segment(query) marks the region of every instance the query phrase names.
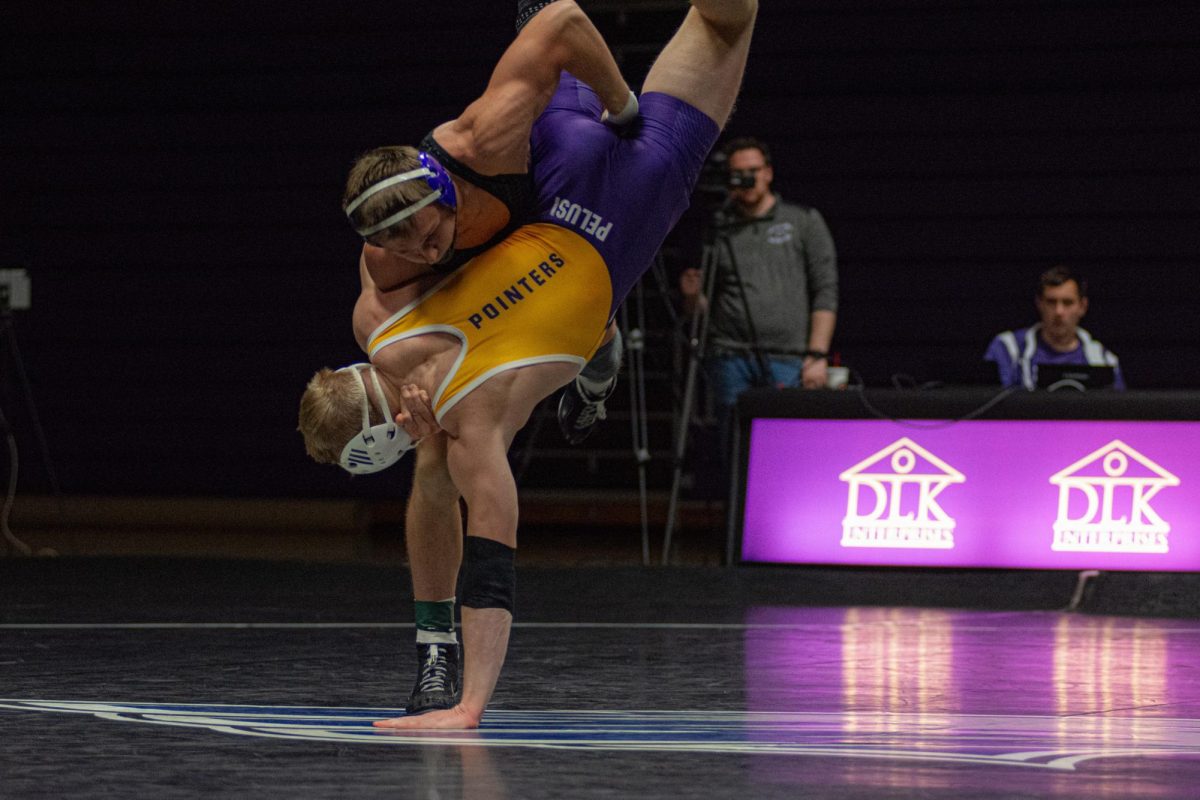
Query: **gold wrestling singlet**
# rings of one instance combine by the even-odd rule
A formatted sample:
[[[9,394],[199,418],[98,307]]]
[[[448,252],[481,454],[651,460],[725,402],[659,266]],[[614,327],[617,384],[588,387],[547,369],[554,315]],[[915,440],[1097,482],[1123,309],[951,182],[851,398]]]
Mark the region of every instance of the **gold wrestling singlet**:
[[[461,352],[431,402],[438,420],[464,396],[494,374],[527,365],[556,361],[584,365],[598,349],[607,325],[612,296],[610,274],[597,250],[577,233],[552,224],[540,223],[519,228],[499,244],[468,262],[463,267],[387,320],[371,336],[367,347],[370,358],[391,343],[422,334],[442,333],[454,336],[462,343]]]

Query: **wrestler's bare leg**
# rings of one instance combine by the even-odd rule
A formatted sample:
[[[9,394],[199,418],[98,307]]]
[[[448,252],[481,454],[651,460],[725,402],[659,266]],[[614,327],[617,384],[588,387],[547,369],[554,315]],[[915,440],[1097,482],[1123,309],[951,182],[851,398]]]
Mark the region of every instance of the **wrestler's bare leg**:
[[[757,0],[692,0],[692,6],[680,27],[665,47],[647,75],[642,91],[665,93],[685,102],[703,112],[723,127],[731,114],[742,80],[758,5]]]
[[[511,548],[517,547],[518,495],[506,453],[516,433],[524,426],[539,401],[573,378],[578,366],[550,362],[498,374],[465,397],[444,420],[448,431],[447,462],[450,474],[468,506],[468,535],[491,539]],[[503,665],[512,621],[511,612],[501,608],[474,608],[463,606],[462,629],[465,661],[461,704],[451,709],[375,722],[376,727],[400,729],[477,728],[496,685]]]
[[[464,605],[462,612],[462,630],[464,653],[463,690],[461,702],[453,708],[376,722],[377,727],[401,729],[474,728],[478,726],[498,680],[505,658],[512,619],[508,611],[498,608],[471,608]],[[517,491],[507,459],[508,438],[493,428],[489,436],[458,438],[450,441],[448,454],[451,473],[463,490],[469,509],[469,535],[496,534],[486,536],[513,548],[516,543],[517,509]]]
[[[417,449],[412,488],[406,511],[406,544],[412,576],[414,600],[437,602],[454,597],[462,553],[462,526],[459,502],[460,494],[451,477],[446,462],[447,439],[444,433],[424,438]]]
[[[473,729],[478,727],[485,709],[497,682],[505,659],[512,620],[511,614],[501,608],[475,609],[464,607],[462,611],[462,630],[465,647],[464,680],[462,702],[450,709],[429,712],[416,716],[407,716],[374,722],[374,727],[396,729]]]
[[[406,511],[406,544],[413,590],[417,664],[416,679],[406,705],[408,714],[418,714],[451,707],[457,700],[460,681],[460,661],[453,616],[457,578],[463,555],[463,535],[458,491],[450,476],[446,462],[446,434],[439,432],[422,438],[417,450],[413,484]]]

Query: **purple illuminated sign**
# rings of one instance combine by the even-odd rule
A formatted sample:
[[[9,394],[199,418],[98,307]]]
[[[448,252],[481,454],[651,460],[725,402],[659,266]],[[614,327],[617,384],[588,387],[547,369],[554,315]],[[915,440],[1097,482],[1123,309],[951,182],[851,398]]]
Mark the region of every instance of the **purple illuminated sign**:
[[[754,419],[751,428],[741,559],[752,562],[909,566],[1186,571],[1200,571],[1200,422],[1014,420],[965,422],[804,419]]]

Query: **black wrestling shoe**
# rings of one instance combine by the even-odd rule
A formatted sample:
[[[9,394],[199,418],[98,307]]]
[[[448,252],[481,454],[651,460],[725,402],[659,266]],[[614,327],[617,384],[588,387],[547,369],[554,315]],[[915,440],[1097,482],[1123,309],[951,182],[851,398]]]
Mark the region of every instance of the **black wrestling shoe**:
[[[407,715],[417,715],[436,710],[449,709],[458,704],[461,694],[459,671],[458,644],[433,643],[425,644],[417,643],[418,676],[406,707]]]
[[[617,380],[614,378],[603,395],[599,397],[595,397],[580,387],[577,381],[573,381],[562,391],[557,413],[557,418],[561,432],[566,440],[573,445],[583,442],[590,434],[597,422],[606,419],[605,401],[615,391]]]
[[[516,21],[516,29],[518,33],[540,10],[555,0],[518,0],[518,11]]]

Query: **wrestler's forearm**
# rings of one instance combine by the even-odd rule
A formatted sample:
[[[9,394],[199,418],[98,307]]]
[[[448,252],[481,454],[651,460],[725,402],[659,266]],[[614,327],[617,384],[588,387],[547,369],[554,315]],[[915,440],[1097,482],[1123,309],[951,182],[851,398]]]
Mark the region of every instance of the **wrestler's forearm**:
[[[559,0],[537,14],[501,57],[483,95],[465,109],[459,118],[439,128],[439,134],[447,141],[459,136],[462,151],[473,153],[474,169],[512,171],[526,168],[530,128],[549,103],[558,86],[562,71],[567,70],[594,89],[610,114],[619,114],[629,102],[629,89],[603,39],[582,10],[570,0]]]
[[[629,88],[607,44],[586,14],[571,0],[561,0],[540,13],[522,34],[545,37],[541,40],[550,43],[550,55],[559,71],[565,70],[591,87],[611,114],[618,114],[629,100]]]

